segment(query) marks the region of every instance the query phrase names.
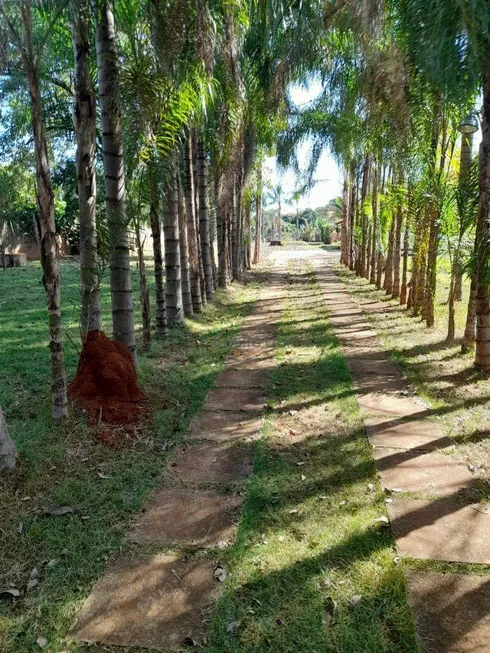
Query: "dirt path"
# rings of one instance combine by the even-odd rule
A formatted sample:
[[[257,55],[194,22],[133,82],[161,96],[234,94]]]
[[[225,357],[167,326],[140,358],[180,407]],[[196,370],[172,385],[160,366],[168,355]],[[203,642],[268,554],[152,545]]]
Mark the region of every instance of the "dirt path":
[[[392,362],[360,308],[322,257],[316,256],[314,261],[336,332],[352,374],[379,476],[388,496],[388,508],[398,553],[407,559],[462,563],[490,564],[490,511],[487,506],[475,503],[474,480],[466,466],[457,463],[443,450],[451,444],[436,422],[430,421],[431,411],[418,397],[412,395],[400,368]],[[414,614],[421,650],[436,653],[490,650],[490,581],[487,575],[453,573],[453,565],[447,564],[447,573],[432,571],[407,571],[409,600]]]

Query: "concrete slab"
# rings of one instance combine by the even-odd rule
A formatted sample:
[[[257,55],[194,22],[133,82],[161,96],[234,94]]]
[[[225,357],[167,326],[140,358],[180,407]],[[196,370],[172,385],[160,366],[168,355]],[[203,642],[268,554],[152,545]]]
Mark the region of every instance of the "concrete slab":
[[[408,397],[396,395],[384,390],[381,392],[359,392],[357,395],[358,402],[363,412],[368,415],[383,416],[400,416],[405,417],[415,415],[420,412],[427,409],[426,405],[412,397]]]
[[[376,467],[380,476],[383,487],[387,489],[399,488],[405,492],[423,493],[444,496],[454,495],[461,490],[471,485],[472,476],[467,467],[458,463],[449,455],[434,453],[425,454],[418,451],[402,451],[375,448],[373,451]]]
[[[253,352],[250,350],[233,350],[225,361],[225,368],[229,369],[240,370],[250,369],[257,370],[270,370],[274,368],[276,364],[274,354],[270,351],[258,351]]]
[[[432,422],[419,419],[408,420],[404,421],[393,418],[384,419],[378,417],[376,418],[366,418],[365,423],[368,437],[373,447],[385,447],[399,449],[420,449],[431,451],[451,445],[450,439],[446,437],[438,426]],[[423,408],[418,409],[423,413]]]
[[[240,370],[242,371],[225,369],[218,376],[216,380],[215,387],[220,388],[224,387],[235,388],[257,388],[264,389],[270,384],[271,376],[266,370]]]
[[[136,523],[128,536],[129,540],[136,543],[173,544],[188,546],[213,546],[223,541],[228,542],[233,536],[241,499],[236,495],[226,495],[181,488],[163,488],[152,492],[143,511],[138,515]]]
[[[159,555],[146,559],[121,558],[108,569],[85,603],[71,634],[77,640],[121,646],[135,646],[170,651],[181,650],[184,640],[188,637],[200,642],[208,629],[206,616],[219,595],[219,588],[213,576],[213,564],[208,561],[194,560],[183,561],[176,556]]]
[[[393,533],[395,537],[397,549],[400,555],[419,559],[474,563],[490,564],[490,514],[485,513],[485,507],[479,504],[465,505],[456,503],[447,499],[431,501],[404,499],[395,499],[388,507]]]
[[[225,411],[223,412],[201,412],[191,424],[185,439],[191,440],[196,439],[201,439],[210,440],[218,442],[224,442],[246,438],[256,438],[259,434],[263,424],[263,418],[255,415],[251,415],[243,412],[237,412]]]
[[[355,378],[360,380],[374,376],[381,377],[387,377],[400,378],[402,375],[401,369],[396,364],[391,362],[386,355],[381,353],[377,359],[372,358],[368,359],[348,357],[347,359],[348,367]]]
[[[254,389],[232,388],[213,388],[208,394],[203,406],[203,410],[238,411],[254,411],[259,412],[265,409],[268,396],[259,390]]]
[[[244,445],[230,446],[215,444],[206,444],[200,445],[196,444],[187,447],[183,446],[179,450],[172,464],[171,468],[183,482],[198,483],[227,484],[246,480],[253,471],[253,452],[252,447]]]
[[[481,576],[417,571],[409,571],[407,575],[408,599],[414,615],[418,641],[421,653],[487,653],[490,649],[490,580],[488,576]]]

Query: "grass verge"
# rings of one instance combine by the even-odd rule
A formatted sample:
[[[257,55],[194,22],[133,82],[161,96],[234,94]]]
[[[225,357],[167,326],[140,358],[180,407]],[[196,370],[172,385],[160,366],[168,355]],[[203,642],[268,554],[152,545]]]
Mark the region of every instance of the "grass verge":
[[[384,495],[377,481],[373,462],[347,368],[337,341],[330,325],[321,290],[309,265],[293,262],[290,267],[288,302],[279,328],[277,360],[271,399],[275,408],[267,417],[262,440],[257,445],[255,471],[251,479],[235,545],[223,553],[230,575],[216,613],[208,650],[216,653],[257,651],[370,653],[416,651],[412,618],[406,601],[403,572],[396,564],[391,533],[385,521]]]
[[[37,266],[8,270],[2,278],[2,314],[0,320],[2,347],[0,354],[0,398],[11,432],[21,452],[18,468],[14,474],[0,481],[0,587],[17,587],[22,595],[13,601],[5,596],[0,597],[0,651],[21,653],[40,650],[36,643],[38,637],[46,637],[50,651],[68,650],[64,638],[73,621],[76,610],[102,572],[105,560],[121,547],[124,533],[131,518],[141,507],[150,490],[158,484],[163,474],[169,449],[181,439],[191,418],[199,409],[222,366],[226,354],[257,294],[259,275],[249,283],[218,294],[201,315],[189,321],[186,328],[174,329],[164,341],[155,339],[150,352],[140,357],[140,382],[149,400],[151,423],[141,426],[121,448],[109,450],[95,440],[82,415],[74,409],[64,426],[52,427],[49,417],[49,357],[43,291]],[[64,263],[62,272],[65,307],[65,329],[72,339],[67,341],[67,365],[69,376],[73,375],[76,365],[78,272],[74,265]],[[62,516],[42,515],[44,508],[53,504],[72,507],[75,512]],[[105,320],[109,317],[107,288],[103,288]]]

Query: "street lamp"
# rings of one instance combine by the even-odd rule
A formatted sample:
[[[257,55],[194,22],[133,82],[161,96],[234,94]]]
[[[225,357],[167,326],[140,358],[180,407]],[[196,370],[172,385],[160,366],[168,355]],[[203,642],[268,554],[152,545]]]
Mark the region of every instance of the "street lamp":
[[[479,126],[477,117],[474,112],[470,112],[463,118],[458,126],[458,131],[463,134],[473,134],[477,131]]]

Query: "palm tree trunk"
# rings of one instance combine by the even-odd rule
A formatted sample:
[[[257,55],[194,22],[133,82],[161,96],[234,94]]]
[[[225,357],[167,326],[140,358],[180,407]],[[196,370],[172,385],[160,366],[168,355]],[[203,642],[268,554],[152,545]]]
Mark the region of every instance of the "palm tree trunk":
[[[369,280],[370,276],[370,265],[371,257],[372,235],[372,225],[370,225],[368,229],[367,245],[366,250],[366,259],[365,266],[364,277]]]
[[[189,316],[193,315],[192,295],[191,291],[190,268],[188,249],[187,223],[183,193],[182,188],[180,183],[178,183],[178,204],[179,226],[180,252],[180,256],[182,283],[182,297],[184,316]]]
[[[476,329],[477,292],[477,277],[475,272],[471,275],[470,290],[467,312],[466,324],[461,346],[461,352],[466,353],[472,349],[475,345]]]
[[[255,236],[253,260],[254,265],[260,262],[261,253],[262,231],[262,166],[260,163],[257,174],[257,184],[255,198]]]
[[[394,239],[393,264],[393,279],[392,298],[399,298],[400,294],[400,271],[401,249],[401,240],[403,217],[403,210],[400,205],[397,209]]]
[[[455,308],[454,310],[455,302],[455,275],[451,274],[450,287],[448,301],[448,327],[446,341],[449,342],[453,342],[455,337]]]
[[[487,51],[487,69],[484,76],[482,126],[482,140],[480,146],[480,199],[477,226],[477,314],[475,360],[476,366],[486,371],[490,370],[490,286],[487,272],[489,253],[490,221],[489,217],[490,205],[490,85],[489,54]]]
[[[350,196],[349,173],[348,169],[344,166],[343,195],[342,212],[341,235],[341,263],[348,267],[349,265],[349,202]],[[297,225],[297,238],[299,241],[299,222]]]
[[[438,214],[434,210],[431,221],[428,258],[427,259],[427,287],[425,297],[425,309],[423,312],[423,317],[426,321],[428,329],[434,326],[434,306],[436,289],[437,277],[436,271],[439,236],[439,225]]]
[[[373,177],[372,200],[372,241],[370,265],[370,284],[376,284],[376,260],[377,242],[378,240],[377,235],[378,225],[377,227],[378,217],[378,167],[376,164],[373,168]]]
[[[244,235],[243,239],[244,245],[244,265],[245,269],[250,270],[251,268],[251,202],[248,197],[244,207]]]
[[[72,0],[72,20],[71,25],[75,64],[75,83],[74,126],[77,138],[76,167],[79,211],[80,239],[81,307],[81,325],[82,339],[85,340],[87,332],[101,329],[100,289],[97,262],[97,248],[95,212],[96,198],[95,148],[96,122],[95,96],[90,74],[90,67],[89,0]]]
[[[393,291],[393,271],[394,253],[394,249],[396,224],[396,217],[397,216],[393,215],[390,228],[387,252],[385,272],[384,289],[387,295],[391,295]]]
[[[108,226],[111,250],[109,258],[112,305],[113,339],[124,343],[134,358],[136,355],[129,243],[127,227],[125,179],[122,140],[121,110],[119,95],[119,78],[117,58],[116,36],[112,4],[111,0],[92,0],[96,22],[96,44],[100,111],[101,115],[102,141]]]
[[[150,302],[149,289],[147,281],[145,261],[144,260],[144,243],[141,239],[140,226],[138,221],[134,224],[135,229],[138,259],[141,301],[142,319],[142,347],[143,351],[147,351],[150,347],[151,341],[151,319]]]
[[[216,189],[214,183],[210,183],[210,188],[211,196],[209,214],[210,247],[210,252],[212,268],[213,288],[213,292],[216,292],[218,286],[217,277],[217,272],[215,248],[217,237],[217,218],[216,209],[217,205],[216,198]]]
[[[211,300],[214,294],[213,287],[213,280],[211,254],[210,245],[209,219],[208,196],[208,165],[203,141],[200,139],[198,145],[198,168],[199,174],[198,178],[199,192],[199,211],[200,241],[205,283],[206,299]]]
[[[54,208],[54,195],[51,182],[47,143],[43,118],[38,66],[33,51],[31,6],[29,0],[24,0],[21,7],[25,39],[25,46],[20,53],[22,57],[29,88],[32,126],[35,148],[36,172],[36,197],[41,229],[41,261],[43,272],[43,282],[46,292],[50,341],[52,389],[51,396],[51,410],[53,422],[59,421],[68,416],[67,390],[62,323],[61,318],[61,303],[60,280],[56,251],[55,217]]]
[[[150,223],[152,235],[154,262],[155,289],[156,309],[156,331],[158,335],[165,336],[168,334],[168,330],[165,299],[162,246],[161,241],[161,228],[160,211],[159,190],[156,178],[156,171],[152,165],[150,171]]]
[[[405,227],[403,247],[403,257],[402,276],[400,294],[400,305],[404,306],[407,302],[407,291],[408,269],[409,248],[410,240],[409,225],[408,214],[405,220]]]
[[[166,285],[166,299],[167,317],[169,326],[179,326],[184,324],[180,254],[179,223],[178,196],[176,173],[173,171],[167,190],[167,196],[166,209],[164,213],[164,231],[165,253]]]
[[[379,251],[377,256],[376,277],[376,287],[381,290],[382,286],[383,263],[383,256],[381,252],[382,251]]]
[[[0,474],[14,469],[17,455],[17,450],[13,441],[10,437],[1,407],[0,408]]]
[[[366,275],[367,251],[368,245],[368,224],[367,226],[368,217],[366,211],[365,203],[367,196],[369,182],[370,164],[370,155],[368,154],[365,159],[363,171],[361,194],[361,249],[360,256],[359,275],[365,277]]]
[[[240,276],[239,267],[239,222],[237,196],[237,190],[235,185],[233,185],[232,194],[232,199],[231,208],[232,212],[231,219],[231,247],[232,269],[232,276],[233,280],[239,280]]]
[[[194,182],[192,152],[192,130],[188,137],[185,150],[185,188],[187,220],[188,250],[189,254],[191,291],[193,308],[194,313],[200,313],[202,310],[202,302],[200,278],[199,263],[199,255],[198,240],[196,226],[196,212]]]
[[[349,220],[349,268],[352,272],[355,268],[355,223],[357,200],[357,184],[355,178],[355,172],[353,169],[352,174],[351,196],[349,204],[349,213],[350,211]]]

